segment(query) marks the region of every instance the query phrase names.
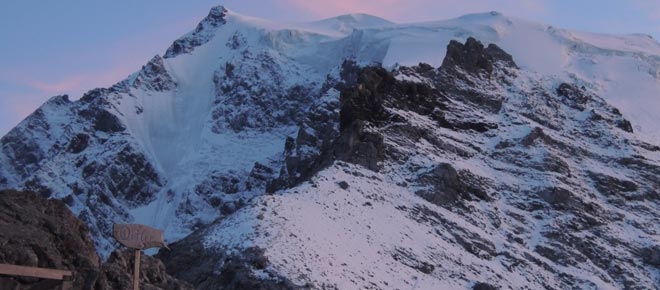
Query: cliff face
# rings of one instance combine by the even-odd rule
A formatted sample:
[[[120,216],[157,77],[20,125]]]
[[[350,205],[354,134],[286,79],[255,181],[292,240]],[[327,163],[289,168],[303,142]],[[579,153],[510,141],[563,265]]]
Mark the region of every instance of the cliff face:
[[[87,226],[73,215],[63,202],[56,200],[48,200],[33,192],[3,191],[0,194],[0,243],[2,250],[0,254],[0,263],[34,267],[68,270],[74,272],[73,289],[97,290],[128,289],[132,286],[132,275],[126,272],[132,268],[132,255],[124,252],[114,252],[106,263],[102,263],[96,251]],[[143,254],[141,272],[142,289],[161,289],[165,290],[184,289],[192,289],[192,287],[167,275],[162,262]],[[27,289],[39,281],[34,278],[1,276],[0,281],[0,289]]]

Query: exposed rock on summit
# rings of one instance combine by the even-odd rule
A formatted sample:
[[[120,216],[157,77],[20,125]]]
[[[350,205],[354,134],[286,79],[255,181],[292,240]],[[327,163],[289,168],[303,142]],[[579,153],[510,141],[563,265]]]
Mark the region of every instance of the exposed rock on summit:
[[[472,37],[468,37],[465,44],[452,40],[447,47],[447,53],[442,64],[442,68],[446,69],[459,68],[469,73],[477,73],[482,71],[488,74],[492,73],[494,69],[494,62],[501,62],[505,65],[512,68],[517,68],[512,56],[504,51],[495,44],[489,44],[485,49],[482,43]]]
[[[227,11],[223,6],[216,6],[211,9],[207,17],[202,20],[195,29],[194,31],[183,37],[173,42],[173,43],[167,50],[163,58],[172,58],[178,55],[192,52],[195,48],[204,44],[212,38],[213,34],[212,30],[226,23],[226,19],[225,18]]]

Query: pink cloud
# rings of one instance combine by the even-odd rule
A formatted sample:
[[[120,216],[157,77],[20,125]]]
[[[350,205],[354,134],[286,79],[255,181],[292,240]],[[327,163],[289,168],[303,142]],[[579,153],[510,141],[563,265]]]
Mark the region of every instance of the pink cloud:
[[[59,80],[55,81],[38,80],[32,79],[15,74],[9,75],[0,71],[0,80],[28,89],[28,93],[20,93],[9,91],[3,91],[2,98],[0,102],[0,136],[3,135],[34,111],[47,100],[54,95],[67,94],[73,99],[81,97],[83,93],[93,88],[100,87],[107,87],[122,79],[130,73],[130,69],[124,66],[117,66],[106,71],[66,76]]]
[[[57,94],[66,92],[74,90],[79,88],[81,84],[84,80],[84,76],[75,76],[56,82],[47,82],[39,80],[26,80],[24,84],[47,94]]]
[[[107,87],[121,80],[132,72],[132,66],[119,65],[108,70],[93,72],[81,72],[64,75],[59,79],[53,80],[35,79],[22,73],[13,72],[12,74],[6,73],[0,73],[0,80],[16,85],[29,88],[42,96],[47,97],[59,94],[71,94],[73,98],[77,94],[96,87]]]

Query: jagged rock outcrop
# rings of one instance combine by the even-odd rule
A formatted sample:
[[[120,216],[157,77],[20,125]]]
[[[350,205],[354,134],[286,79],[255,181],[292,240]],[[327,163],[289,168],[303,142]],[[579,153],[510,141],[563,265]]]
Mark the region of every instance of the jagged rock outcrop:
[[[156,92],[168,91],[176,88],[177,84],[167,70],[164,63],[163,58],[156,54],[145,66],[143,66],[137,76],[133,79],[132,84],[134,87]]]
[[[194,31],[183,37],[174,41],[172,45],[168,48],[163,58],[172,58],[178,55],[192,52],[195,48],[204,44],[209,41],[212,37],[213,28],[216,28],[226,23],[226,19],[225,18],[227,11],[223,6],[216,6],[211,9],[209,13],[197,26]]]
[[[182,240],[170,245],[171,250],[161,250],[157,256],[164,261],[169,273],[194,285],[199,290],[297,290],[314,289],[303,285],[295,285],[289,280],[270,269],[268,259],[264,254],[264,250],[257,247],[248,248],[241,252],[221,251],[209,252],[203,244],[203,238],[206,233],[203,229]]]
[[[0,243],[2,250],[0,254],[0,263],[34,267],[68,270],[74,272],[72,284],[73,289],[88,290],[101,290],[130,289],[132,285],[132,254],[118,251],[113,253],[108,261],[103,264],[97,253],[87,225],[73,215],[62,201],[44,198],[35,192],[0,191]],[[141,270],[141,289],[164,290],[184,290],[193,288],[167,274],[162,262],[152,257],[143,255]],[[2,276],[0,280],[0,289],[6,290],[26,289],[40,281],[35,278]]]
[[[496,45],[491,43],[484,49],[484,45],[473,37],[468,37],[464,44],[454,40],[451,41],[447,47],[447,53],[442,63],[442,67],[448,69],[461,69],[469,73],[479,73],[482,71],[489,75],[494,71],[494,62],[500,62],[509,67],[513,68],[517,68],[512,56],[504,51]]]

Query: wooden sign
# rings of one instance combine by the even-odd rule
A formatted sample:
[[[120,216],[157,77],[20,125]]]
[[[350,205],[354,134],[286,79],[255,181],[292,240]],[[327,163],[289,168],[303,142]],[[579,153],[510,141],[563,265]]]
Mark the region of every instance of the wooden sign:
[[[145,249],[163,247],[168,248],[164,242],[163,231],[145,225],[137,224],[115,224],[113,227],[113,235],[116,240],[123,245],[129,248],[135,249],[135,256],[133,284],[133,290],[139,290],[140,262],[141,251]]]
[[[164,241],[163,235],[163,231],[143,225],[137,224],[115,224],[113,227],[113,236],[121,244],[129,248],[141,250],[152,248],[167,247]]]

